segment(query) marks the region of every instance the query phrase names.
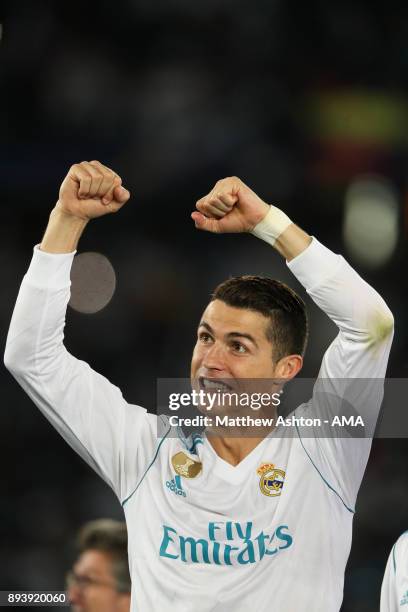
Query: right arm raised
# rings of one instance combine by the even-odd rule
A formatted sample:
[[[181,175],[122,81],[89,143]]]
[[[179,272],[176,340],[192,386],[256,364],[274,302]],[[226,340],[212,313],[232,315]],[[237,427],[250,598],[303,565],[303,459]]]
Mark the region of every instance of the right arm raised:
[[[61,187],[59,201],[51,214],[49,223],[40,247],[35,247],[32,261],[22,283],[9,330],[4,361],[6,366],[29,396],[67,441],[112,487],[120,499],[124,499],[135,484],[139,472],[144,468],[154,444],[154,435],[143,435],[150,426],[145,410],[127,403],[118,388],[68,352],[63,343],[66,308],[70,295],[70,269],[79,238],[89,219],[118,210],[129,198],[129,193],[120,186],[120,177],[97,162],[84,162],[72,167]]]
[[[129,200],[130,193],[121,186],[121,178],[111,170],[97,161],[74,164],[70,169],[61,186],[59,194],[59,200],[51,213],[48,225],[40,247],[42,251],[55,254],[72,252],[76,250],[79,239],[89,220],[111,213],[116,212]]]

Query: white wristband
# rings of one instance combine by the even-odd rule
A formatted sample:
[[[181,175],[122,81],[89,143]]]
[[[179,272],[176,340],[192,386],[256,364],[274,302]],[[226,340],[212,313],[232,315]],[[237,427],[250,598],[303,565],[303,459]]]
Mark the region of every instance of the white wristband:
[[[255,226],[251,232],[252,234],[273,246],[276,240],[287,228],[292,222],[286,214],[276,207],[271,205],[270,209],[264,218]]]

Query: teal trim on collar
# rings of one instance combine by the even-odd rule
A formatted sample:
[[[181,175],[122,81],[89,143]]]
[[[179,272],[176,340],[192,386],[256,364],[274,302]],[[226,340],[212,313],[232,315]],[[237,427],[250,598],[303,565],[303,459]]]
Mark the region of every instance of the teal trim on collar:
[[[194,433],[186,439],[179,424],[176,429],[178,437],[186,449],[188,451],[192,453],[197,454],[196,445],[200,443],[203,444],[203,440],[201,434],[197,433]],[[186,440],[191,440],[191,444],[189,445]]]

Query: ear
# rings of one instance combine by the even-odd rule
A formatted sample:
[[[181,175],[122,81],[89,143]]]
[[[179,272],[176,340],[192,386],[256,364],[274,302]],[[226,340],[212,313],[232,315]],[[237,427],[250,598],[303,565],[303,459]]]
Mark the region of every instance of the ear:
[[[279,360],[275,367],[275,376],[280,379],[284,379],[286,382],[290,380],[296,376],[301,369],[303,365],[303,357],[297,354],[293,354],[284,357]]]

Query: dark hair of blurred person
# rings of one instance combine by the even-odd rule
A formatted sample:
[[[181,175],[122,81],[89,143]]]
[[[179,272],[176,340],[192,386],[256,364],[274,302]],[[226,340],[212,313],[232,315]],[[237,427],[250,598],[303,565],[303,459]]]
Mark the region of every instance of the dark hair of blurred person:
[[[129,572],[127,546],[127,532],[126,523],[109,519],[99,519],[85,524],[78,533],[77,541],[78,557],[67,577],[67,584],[68,596],[73,612],[129,612],[130,606],[131,581]]]

